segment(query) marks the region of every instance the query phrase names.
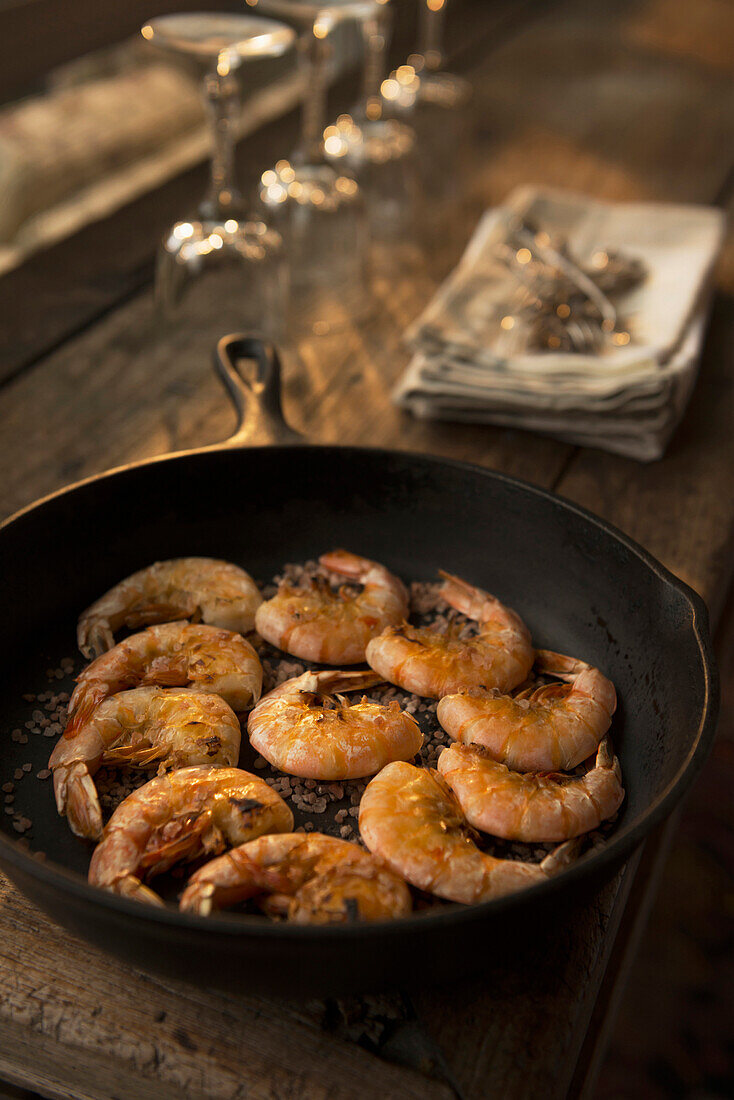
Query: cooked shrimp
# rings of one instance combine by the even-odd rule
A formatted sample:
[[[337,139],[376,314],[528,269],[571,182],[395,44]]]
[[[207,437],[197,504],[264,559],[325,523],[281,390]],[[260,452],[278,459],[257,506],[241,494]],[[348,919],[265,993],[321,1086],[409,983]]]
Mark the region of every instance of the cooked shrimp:
[[[375,672],[328,671],[307,672],[282,684],[263,698],[249,716],[248,733],[251,744],[270,763],[282,771],[302,777],[327,781],[358,778],[374,774],[390,761],[410,759],[420,750],[423,738],[417,723],[394,702],[387,706],[363,700],[351,705],[342,695],[334,698],[324,692],[356,690],[369,687],[382,680]]]
[[[215,908],[222,908],[258,895],[265,895],[265,910],[274,915],[282,915],[297,923],[328,923],[385,919],[407,915],[412,909],[411,896],[405,882],[357,845],[318,833],[306,834],[291,833],[277,836],[264,836],[235,848],[203,866],[192,875],[180,901],[181,909],[207,915]]]
[[[238,719],[229,706],[216,695],[148,686],[122,692],[103,701],[84,724],[70,735],[62,735],[49,759],[58,811],[67,816],[72,831],[79,836],[98,838],[102,830],[102,815],[93,777],[101,764],[122,764],[143,768],[159,760],[161,769],[196,764],[236,765],[239,755],[241,733]]]
[[[277,594],[258,608],[255,618],[256,629],[267,641],[281,649],[304,660],[337,665],[346,665],[364,662],[366,644],[387,626],[401,621],[408,611],[408,594],[402,582],[381,565],[343,550],[337,550],[321,556],[320,561],[328,569],[358,581],[364,586],[358,595],[351,594],[343,588],[335,593],[324,579],[314,579],[307,589],[283,584]]]
[[[262,685],[262,668],[255,650],[241,635],[216,627],[185,622],[173,622],[151,627],[126,639],[98,657],[77,677],[77,685],[70,699],[68,734],[80,728],[103,699],[120,691],[141,685],[190,686],[198,691],[220,695],[236,712],[242,712],[259,699]]]
[[[594,753],[609,728],[616,705],[616,694],[613,684],[597,669],[579,660],[541,649],[536,655],[536,665],[541,672],[567,680],[569,684],[552,684],[526,689],[513,697],[482,692],[463,692],[445,697],[438,703],[437,716],[440,724],[455,740],[484,746],[494,759],[517,771],[551,772],[571,770]]]
[[[506,692],[524,680],[532,666],[533,654],[529,632],[517,614],[502,604],[494,596],[442,571],[445,581],[440,594],[451,606],[478,622],[481,628],[475,636],[462,639],[452,627],[445,634],[434,628],[420,628],[406,624],[389,627],[367,646],[366,657],[369,664],[387,680],[415,694],[439,698],[470,687],[498,688]]]
[[[609,740],[605,737],[598,748],[595,764],[585,775],[571,776],[554,773],[518,773],[495,761],[482,748],[472,745],[454,744],[442,752],[438,760],[438,770],[455,794],[470,825],[477,829],[505,839],[529,842],[563,841],[594,829],[617,812],[624,798],[619,762],[612,752]]]
[[[539,864],[493,858],[478,848],[456,799],[441,778],[434,771],[400,762],[387,765],[368,785],[360,802],[359,825],[362,838],[371,852],[384,860],[391,869],[416,887],[446,899],[469,904],[497,898],[542,881],[569,862],[576,848],[573,842],[556,849]]]
[[[83,612],[78,622],[77,637],[80,650],[87,657],[95,656],[114,646],[113,633],[123,626],[133,629],[150,624],[197,617],[205,623],[245,634],[253,628],[255,612],[261,601],[259,590],[252,579],[243,569],[229,562],[203,557],[190,557],[157,562],[133,574],[116,585]]]
[[[182,861],[191,861],[205,855],[219,854],[228,846],[241,844],[267,832],[289,832],[293,827],[293,816],[288,806],[263,780],[239,768],[199,766],[185,768],[154,778],[131,794],[118,806],[106,826],[101,841],[94,851],[89,870],[89,882],[116,893],[161,905],[161,899],[143,883]]]

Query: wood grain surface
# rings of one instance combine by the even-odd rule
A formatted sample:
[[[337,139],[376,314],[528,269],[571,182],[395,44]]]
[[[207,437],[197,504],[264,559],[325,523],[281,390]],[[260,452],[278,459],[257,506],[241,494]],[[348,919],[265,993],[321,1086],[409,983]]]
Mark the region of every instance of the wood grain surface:
[[[733,448],[734,244],[727,247],[700,379],[688,413],[664,461],[648,466],[517,431],[426,423],[394,409],[388,391],[408,361],[400,336],[457,259],[480,212],[520,182],[555,184],[614,199],[644,198],[727,203],[730,190],[734,114],[724,39],[734,33],[734,11],[717,1],[562,0],[551,5],[501,5],[495,33],[464,50],[476,88],[474,159],[463,196],[449,209],[434,209],[423,228],[424,250],[405,244],[374,276],[375,307],[370,318],[333,336],[303,341],[286,349],[285,408],[290,420],[313,441],[378,444],[468,459],[554,489],[618,524],[704,595],[716,617],[731,577],[734,506],[731,483]],[[444,1097],[561,1097],[567,1093],[578,1061],[593,1063],[596,1029],[581,1048],[617,934],[632,941],[641,899],[624,915],[634,884],[638,856],[562,928],[539,929],[536,940],[507,963],[498,944],[498,962],[487,976],[451,989],[306,1005],[250,996],[224,997],[157,980],[107,958],[56,928],[3,881],[0,896],[0,1074],[52,1097]],[[234,419],[209,368],[210,338],[195,304],[185,326],[164,334],[154,323],[143,241],[130,239],[118,287],[77,312],[71,337],[66,309],[75,292],[70,268],[68,294],[55,274],[59,305],[48,336],[30,326],[27,304],[19,312],[17,346],[6,328],[5,361],[12,376],[1,390],[0,513],[5,514],[74,479],[126,461],[226,437]],[[201,182],[192,175],[174,188],[175,201],[196,199]],[[463,40],[471,39],[472,6],[467,5]]]

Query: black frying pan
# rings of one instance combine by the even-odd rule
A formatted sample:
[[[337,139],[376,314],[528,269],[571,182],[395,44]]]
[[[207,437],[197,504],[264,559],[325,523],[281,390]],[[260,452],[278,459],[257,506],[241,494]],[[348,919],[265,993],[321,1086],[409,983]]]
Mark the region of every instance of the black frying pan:
[[[355,991],[427,978],[456,977],[492,955],[508,929],[540,924],[552,910],[570,906],[622,862],[656,823],[669,814],[700,768],[713,737],[718,691],[704,606],[699,597],[624,536],[591,514],[531,485],[473,466],[400,452],[305,445],[286,425],[281,414],[278,361],[273,351],[252,339],[228,336],[218,346],[218,366],[239,411],[239,431],[224,444],[146,461],[81,482],[18,513],[0,527],[0,665],[2,712],[0,783],[28,760],[34,770],[17,785],[16,806],[33,821],[31,848],[43,848],[48,858],[41,863],[19,846],[10,815],[0,814],[0,863],[12,880],[56,920],[109,951],[136,963],[210,985],[277,992]],[[20,693],[46,690],[45,670],[74,652],[78,612],[123,577],[159,558],[193,555],[219,556],[241,564],[256,578],[270,578],[285,561],[303,561],[340,544],[383,563],[406,579],[435,580],[438,568],[448,569],[493,592],[523,615],[537,644],[577,655],[602,667],[616,683],[620,702],[613,730],[628,793],[618,826],[605,847],[586,854],[559,876],[514,896],[471,907],[447,905],[393,923],[302,927],[231,914],[205,919],[153,908],[91,888],[84,879],[90,851],[56,815],[50,782],[36,781],[33,772],[45,767],[53,741],[35,735],[22,745],[9,736],[34,709]],[[246,360],[253,372],[246,379],[240,372]]]

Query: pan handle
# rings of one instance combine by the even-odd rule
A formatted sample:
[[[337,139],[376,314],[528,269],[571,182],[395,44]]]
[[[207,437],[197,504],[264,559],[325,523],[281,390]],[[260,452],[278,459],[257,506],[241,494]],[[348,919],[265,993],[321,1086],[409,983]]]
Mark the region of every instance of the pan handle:
[[[271,444],[286,445],[303,442],[303,437],[288,425],[283,413],[281,401],[281,362],[275,346],[254,336],[238,333],[225,336],[218,341],[214,354],[215,371],[223,382],[237,414],[237,430],[227,441],[228,446],[238,446]]]

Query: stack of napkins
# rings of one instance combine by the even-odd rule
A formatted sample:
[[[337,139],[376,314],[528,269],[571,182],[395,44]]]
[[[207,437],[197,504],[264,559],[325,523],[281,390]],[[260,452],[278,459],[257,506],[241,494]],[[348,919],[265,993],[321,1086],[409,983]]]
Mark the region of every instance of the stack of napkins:
[[[711,271],[723,238],[724,214],[715,208],[661,204],[609,204],[558,191],[523,188],[483,216],[460,262],[405,337],[415,353],[393,396],[397,403],[419,416],[446,420],[483,422],[529,429],[579,444],[599,447],[643,460],[659,459],[682,415],[695,382],[708,305]],[[563,241],[579,266],[593,267],[596,253],[623,256],[641,265],[645,278],[613,300],[627,343],[605,339],[602,349],[593,354],[519,346],[514,334],[502,328],[501,318],[512,311],[512,302],[518,291],[517,280],[498,258],[519,218],[554,239]]]

